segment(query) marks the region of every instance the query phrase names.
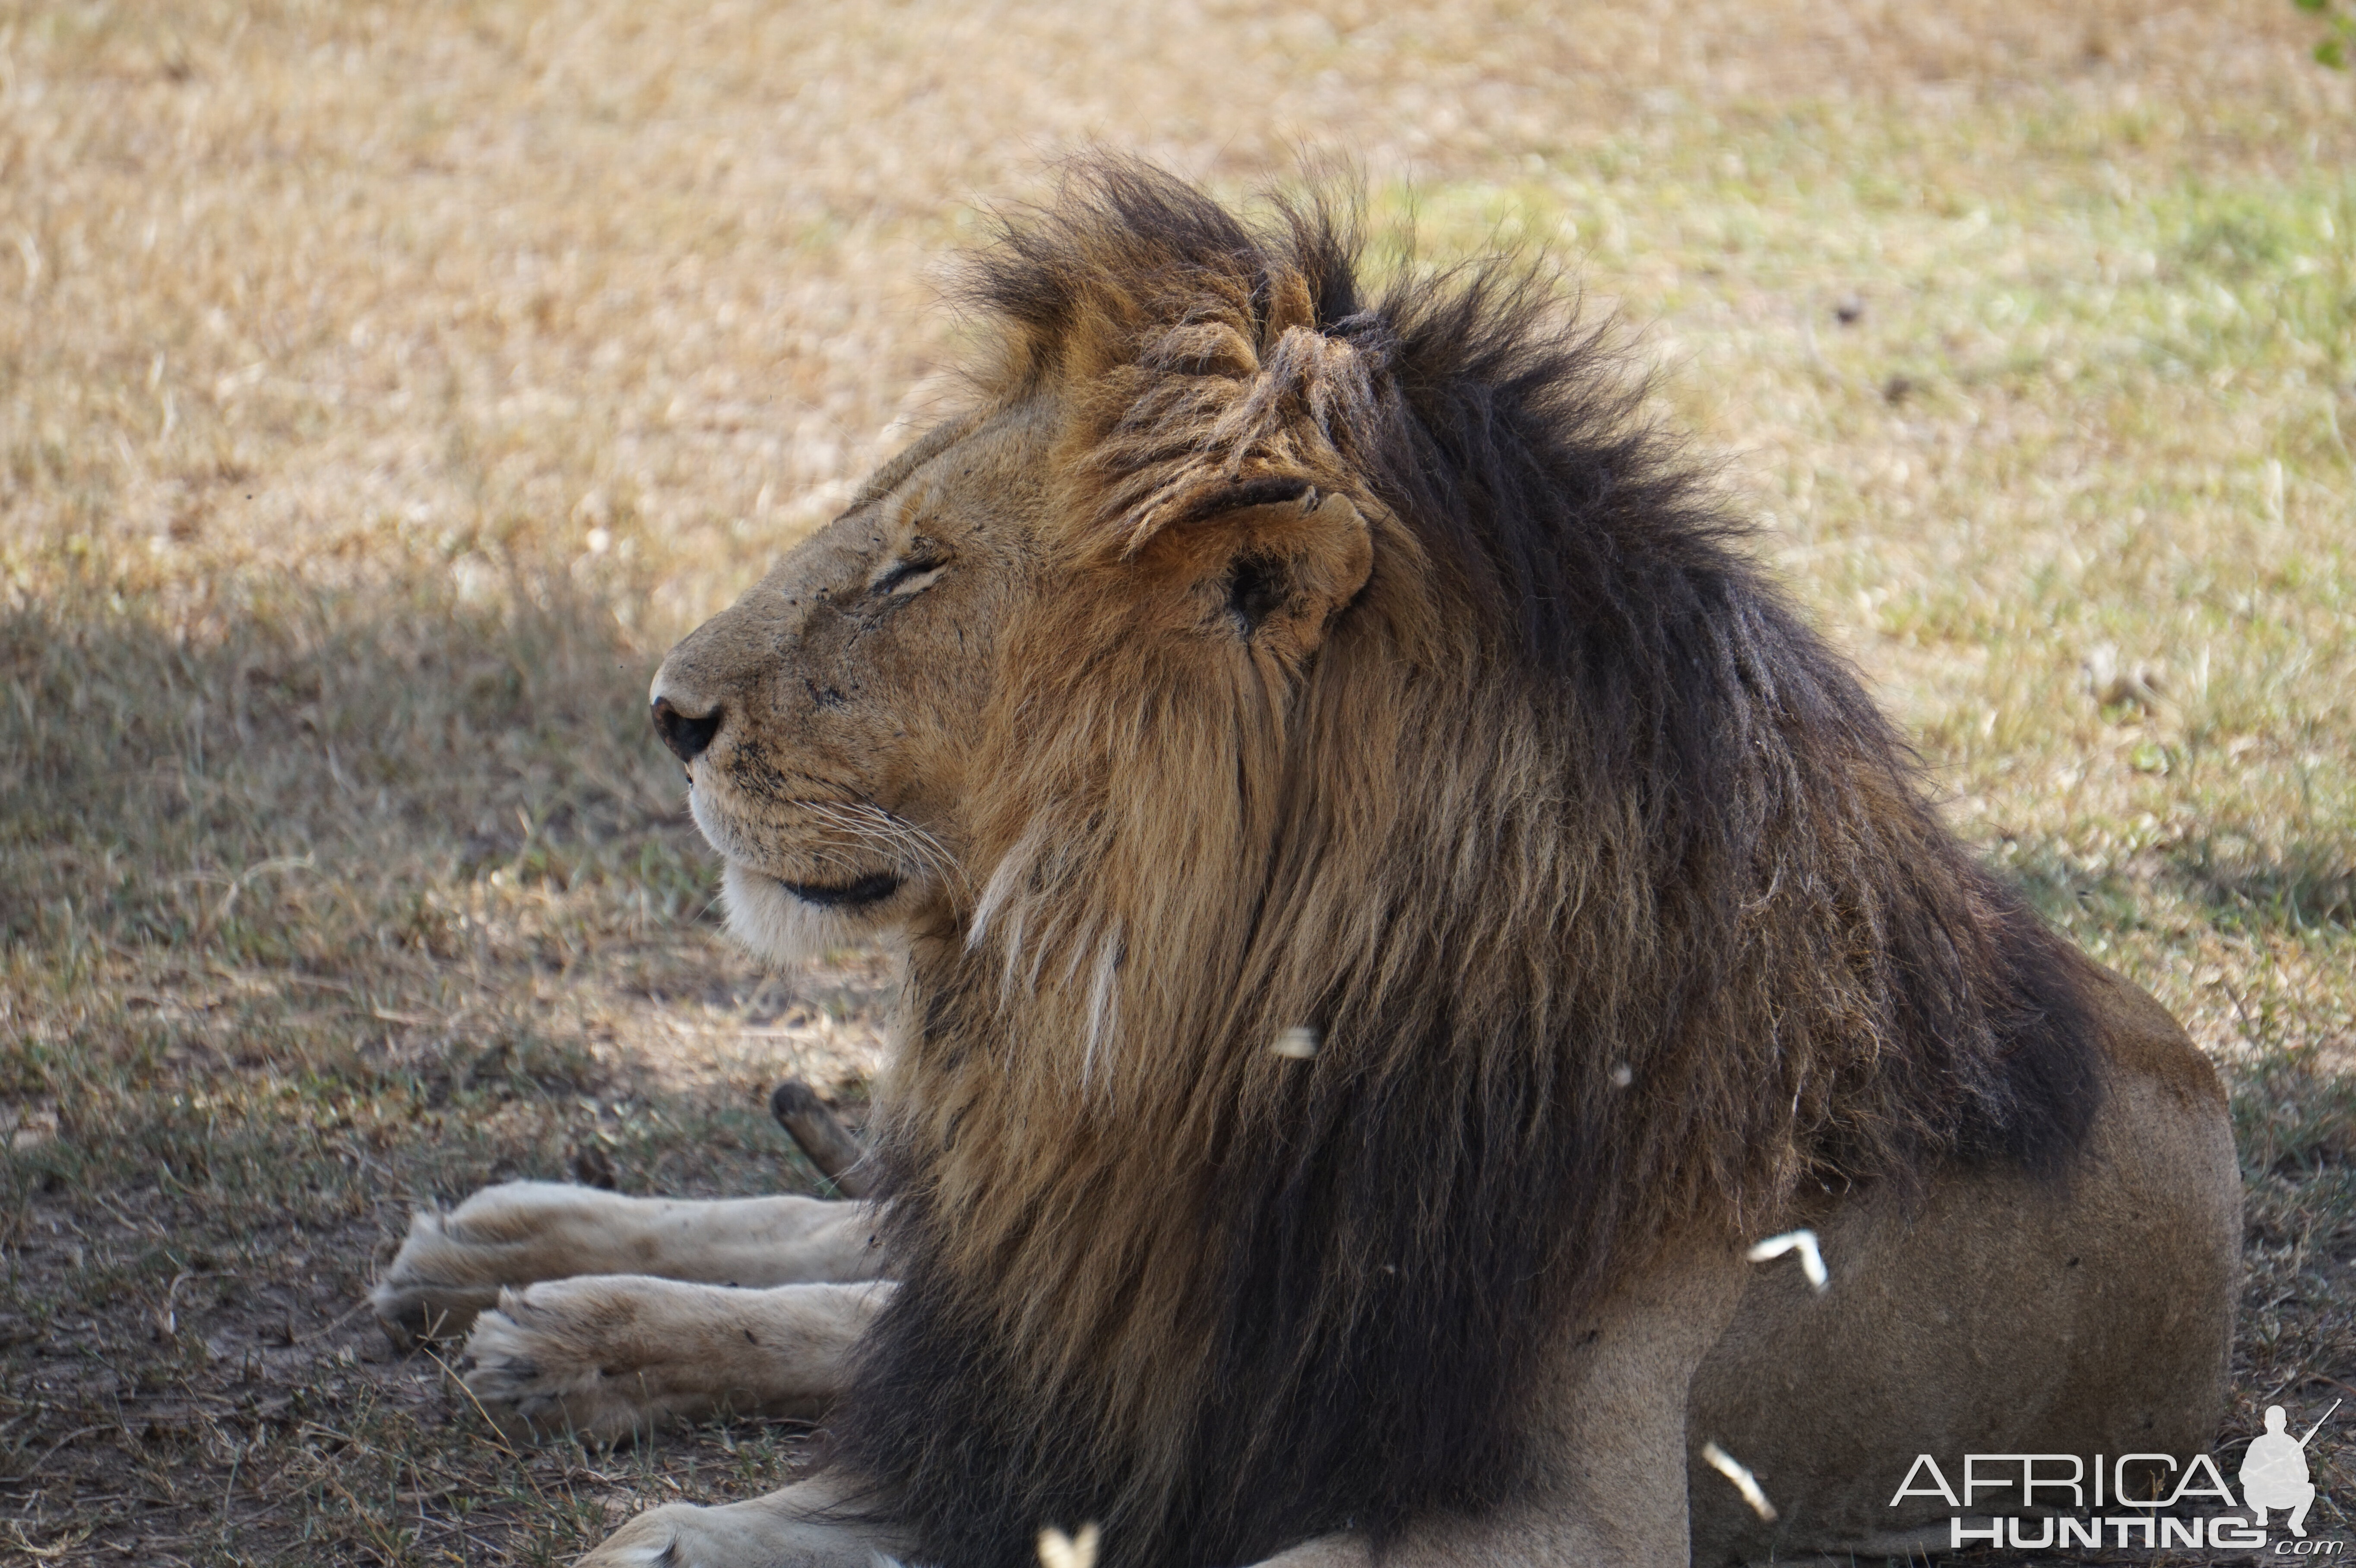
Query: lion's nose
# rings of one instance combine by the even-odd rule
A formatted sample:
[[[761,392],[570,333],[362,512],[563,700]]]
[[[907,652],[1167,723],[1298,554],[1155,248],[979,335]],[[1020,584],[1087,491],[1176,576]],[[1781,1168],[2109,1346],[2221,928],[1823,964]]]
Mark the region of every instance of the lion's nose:
[[[700,716],[684,713],[666,696],[654,699],[651,710],[652,720],[665,745],[684,763],[691,763],[706,750],[724,720],[724,709],[716,705],[707,713]]]

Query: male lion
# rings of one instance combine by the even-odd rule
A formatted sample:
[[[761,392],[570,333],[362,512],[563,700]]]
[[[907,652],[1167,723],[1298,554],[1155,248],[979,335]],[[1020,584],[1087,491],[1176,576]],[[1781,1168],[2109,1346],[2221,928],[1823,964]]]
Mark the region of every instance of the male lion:
[[[1844,662],[1794,616],[1713,501],[1631,417],[1629,395],[1529,274],[1499,265],[1362,289],[1345,227],[1322,208],[1281,205],[1257,229],[1150,168],[1099,162],[974,262],[971,294],[1000,329],[969,404],[876,474],[841,517],[670,654],[652,686],[654,722],[688,768],[695,820],[723,857],[731,927],[777,958],[886,935],[906,949],[896,1053],[879,1093],[878,1201],[661,1203],[541,1184],[498,1187],[418,1224],[377,1299],[389,1322],[474,1321],[469,1386],[502,1416],[607,1434],[727,1405],[827,1413],[826,1462],[813,1477],[756,1501],[645,1513],[588,1563],[869,1567],[874,1552],[955,1568],[1014,1568],[1043,1527],[1098,1522],[1113,1568],[1472,1563],[1662,1565],[1873,1548],[1947,1520],[1937,1499],[1889,1507],[1915,1454],[2198,1452],[2221,1414],[2238,1240],[2237,1176],[2218,1081],[2164,1010],[2055,937],[1940,824],[1908,751]],[[1801,1226],[1820,1239],[1828,1288],[1745,1246]],[[1773,1521],[1696,1458],[1711,1443],[1755,1472]]]

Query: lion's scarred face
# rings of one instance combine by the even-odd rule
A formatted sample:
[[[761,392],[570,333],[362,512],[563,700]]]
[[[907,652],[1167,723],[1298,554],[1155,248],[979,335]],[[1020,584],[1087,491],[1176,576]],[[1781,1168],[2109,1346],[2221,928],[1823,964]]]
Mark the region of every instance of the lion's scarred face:
[[[780,962],[929,923],[947,932],[970,912],[977,885],[989,872],[972,862],[971,777],[1010,660],[1081,659],[1092,642],[1119,641],[1132,656],[1148,645],[1215,685],[1256,668],[1270,687],[1290,681],[1371,570],[1369,530],[1355,507],[1302,475],[1263,473],[1197,486],[1166,528],[1146,541],[1094,539],[1074,527],[1069,496],[1055,483],[1055,456],[1071,432],[1067,400],[1041,391],[937,429],[873,476],[851,510],[790,553],[755,588],[672,649],[650,688],[653,722],[687,767],[694,820],[725,860],[723,887],[732,931],[754,950]]]
[[[725,860],[724,891],[732,930],[756,952],[787,961],[904,925],[937,902],[956,869],[959,784],[986,692],[993,634],[1036,567],[1036,421],[1005,418],[881,474],[854,508],[796,549],[730,609],[703,624],[669,654],[650,688],[655,725],[688,770],[693,819]]]

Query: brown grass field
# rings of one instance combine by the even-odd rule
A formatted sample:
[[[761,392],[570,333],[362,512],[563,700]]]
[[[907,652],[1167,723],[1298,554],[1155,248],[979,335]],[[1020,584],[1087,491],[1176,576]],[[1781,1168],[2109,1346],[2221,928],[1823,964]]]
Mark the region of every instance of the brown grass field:
[[[2092,951],[2158,993],[2231,1079],[2249,1200],[2232,1443],[2275,1401],[2303,1425],[2356,1386],[2356,87],[2307,58],[2322,25],[2280,0],[2179,6],[1809,0],[1598,5],[1345,0],[1285,14],[1218,0],[1109,6],[556,0],[17,0],[0,11],[0,1562],[51,1563],[559,1563],[648,1500],[747,1494],[793,1463],[792,1429],[719,1424],[621,1453],[503,1444],[429,1359],[393,1360],[359,1304],[412,1209],[518,1173],[705,1195],[812,1185],[760,1100],[788,1072],[862,1094],[881,962],[766,976],[718,934],[713,871],[642,714],[648,676],[669,642],[751,581],[946,395],[961,327],[936,301],[941,262],[997,203],[1041,195],[1055,155],[1095,143],[1150,154],[1237,195],[1317,159],[1355,159],[1380,217],[1416,211],[1427,260],[1542,243],[1579,262],[1590,309],[1620,313],[1667,419],[1697,432],[1777,565],[1917,733],[1959,825]],[[2356,1413],[2316,1439],[2316,1536],[2351,1533]]]

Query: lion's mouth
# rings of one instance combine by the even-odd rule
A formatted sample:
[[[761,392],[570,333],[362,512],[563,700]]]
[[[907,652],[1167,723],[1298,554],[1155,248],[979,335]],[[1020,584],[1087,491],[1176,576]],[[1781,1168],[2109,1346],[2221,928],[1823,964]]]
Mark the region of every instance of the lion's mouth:
[[[842,884],[810,883],[777,879],[778,885],[799,900],[820,908],[857,908],[879,903],[898,891],[903,882],[899,877],[888,872],[876,872]]]
[[[818,801],[786,801],[776,821],[749,824],[721,805],[710,788],[700,785],[690,793],[690,811],[707,841],[741,874],[774,887],[809,908],[853,914],[886,901],[901,890],[906,880],[900,869],[878,869],[839,880],[801,880],[785,872],[793,862],[827,861],[852,855],[869,861],[891,858],[873,843],[844,844],[841,839],[873,839],[876,835],[875,817],[890,823],[888,814],[864,805]],[[896,823],[894,837],[906,838],[911,831]]]

